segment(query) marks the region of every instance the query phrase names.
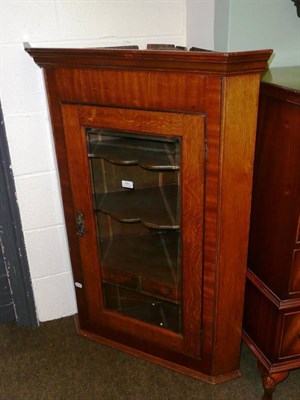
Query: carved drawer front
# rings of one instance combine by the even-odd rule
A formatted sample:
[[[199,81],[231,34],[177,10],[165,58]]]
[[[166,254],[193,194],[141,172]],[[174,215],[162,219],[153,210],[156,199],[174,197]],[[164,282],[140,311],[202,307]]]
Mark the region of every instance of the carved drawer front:
[[[283,332],[281,346],[280,351],[279,358],[283,358],[295,356],[300,356],[300,311],[296,312],[290,313],[284,315]]]

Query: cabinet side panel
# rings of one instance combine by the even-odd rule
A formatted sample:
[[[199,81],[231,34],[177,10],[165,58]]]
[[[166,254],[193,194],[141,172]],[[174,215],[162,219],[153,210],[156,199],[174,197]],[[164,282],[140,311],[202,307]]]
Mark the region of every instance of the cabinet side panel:
[[[239,77],[223,78],[222,113],[219,195],[218,233],[219,247],[218,272],[218,288],[216,308],[216,326],[214,375],[239,368],[240,341],[245,282],[251,198],[253,163],[254,153],[258,95],[260,75],[256,74]]]
[[[251,347],[255,354],[262,352],[269,361],[270,362],[276,362],[279,354],[276,353],[280,339],[280,328],[282,324],[280,317],[280,312],[271,300],[264,294],[262,284],[259,289],[250,279],[247,279],[247,283],[245,295],[244,324],[244,330],[253,343]]]
[[[300,106],[264,93],[264,87],[262,83],[262,93],[260,97],[260,104],[254,174],[253,193],[248,265],[251,270],[263,281],[267,284],[274,293],[281,298],[289,297],[289,292],[299,292],[297,266],[294,271],[294,278],[290,281],[297,230],[300,207],[300,170],[299,166],[300,152],[300,142],[299,138],[300,124]]]

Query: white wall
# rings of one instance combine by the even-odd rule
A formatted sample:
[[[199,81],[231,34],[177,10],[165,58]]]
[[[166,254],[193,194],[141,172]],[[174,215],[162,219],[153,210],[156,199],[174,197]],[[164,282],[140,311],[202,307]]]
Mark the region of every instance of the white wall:
[[[214,28],[215,0],[187,0],[186,9],[187,20],[186,21],[186,40],[188,48],[193,47],[197,47],[209,49],[214,49]]]
[[[215,0],[215,5],[214,28],[214,49],[217,51],[228,51],[228,44],[229,22],[229,14],[230,0]]]
[[[122,1],[82,0],[40,0],[30,1],[0,0],[1,44],[1,98],[17,191],[37,309],[40,321],[49,320],[76,313],[76,306],[56,166],[42,73],[29,56],[24,52],[22,42],[29,41],[33,46],[50,47],[83,47],[136,44],[143,47],[148,43],[170,43],[208,48],[214,48],[221,51],[229,51],[264,48],[275,48],[276,56],[272,65],[290,65],[299,62],[300,19],[296,15],[296,10],[292,2],[285,0],[247,0],[126,0]]]
[[[162,0],[96,1],[85,0],[79,1],[47,0],[23,1],[1,0],[1,98],[18,198],[37,310],[40,322],[74,314],[76,309],[71,270],[55,159],[43,80],[41,71],[23,50],[22,41],[29,41],[33,46],[50,47],[84,47],[133,44],[143,46],[147,43],[173,43],[179,45],[186,45],[186,0],[166,1]]]
[[[300,20],[297,16],[296,9],[292,1],[288,0],[216,0],[215,27],[215,48],[219,51],[230,51],[251,50],[267,48],[274,48],[274,55],[271,63],[271,67],[296,65],[300,65]]]

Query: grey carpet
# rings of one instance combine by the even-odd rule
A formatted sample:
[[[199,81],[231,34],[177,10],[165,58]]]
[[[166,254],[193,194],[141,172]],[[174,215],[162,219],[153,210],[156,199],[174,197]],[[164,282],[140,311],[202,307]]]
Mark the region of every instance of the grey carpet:
[[[245,345],[242,347],[241,366],[242,377],[219,385],[210,385],[153,364],[80,337],[76,334],[74,325],[73,318],[64,319],[48,322],[35,329],[19,328],[14,324],[0,326],[0,400],[137,400],[260,400],[262,393],[262,389],[259,375],[256,366],[256,360]],[[277,386],[274,396],[274,400],[300,400],[300,369],[291,372],[287,380]]]

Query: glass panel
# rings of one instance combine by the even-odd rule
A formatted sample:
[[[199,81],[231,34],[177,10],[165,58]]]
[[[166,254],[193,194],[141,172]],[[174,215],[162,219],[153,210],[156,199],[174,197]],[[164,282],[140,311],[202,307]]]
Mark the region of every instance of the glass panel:
[[[168,329],[178,332],[181,331],[181,326],[180,305],[160,300],[154,297],[147,296],[135,291],[131,291],[119,286],[107,284],[104,284],[105,302],[107,308],[121,313],[127,316]]]
[[[88,146],[94,201],[94,207],[97,223],[101,263],[101,272],[105,307],[109,309],[142,321],[181,333],[181,227],[180,160],[180,139],[149,135],[141,135],[98,129],[87,129]]]

